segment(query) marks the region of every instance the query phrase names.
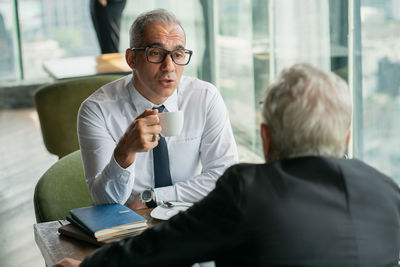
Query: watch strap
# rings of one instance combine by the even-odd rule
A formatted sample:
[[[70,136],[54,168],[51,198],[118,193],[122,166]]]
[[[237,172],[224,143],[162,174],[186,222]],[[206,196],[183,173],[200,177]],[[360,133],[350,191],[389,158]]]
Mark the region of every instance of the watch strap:
[[[158,205],[157,204],[154,199],[149,200],[151,201],[145,202],[145,204],[147,207],[148,208],[154,208]]]

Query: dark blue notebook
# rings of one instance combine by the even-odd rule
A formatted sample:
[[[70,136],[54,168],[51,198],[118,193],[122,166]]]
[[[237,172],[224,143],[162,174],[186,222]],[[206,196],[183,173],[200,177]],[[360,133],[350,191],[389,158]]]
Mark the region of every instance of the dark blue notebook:
[[[147,227],[146,219],[125,206],[120,204],[104,204],[106,205],[101,205],[78,208],[70,210],[69,221],[87,232],[99,241],[117,237],[141,230]]]

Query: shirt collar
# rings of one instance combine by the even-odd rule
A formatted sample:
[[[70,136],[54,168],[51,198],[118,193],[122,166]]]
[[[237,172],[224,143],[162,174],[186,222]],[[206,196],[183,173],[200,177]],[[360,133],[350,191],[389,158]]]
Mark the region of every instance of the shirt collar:
[[[151,109],[155,106],[160,106],[154,104],[148,100],[137,91],[133,84],[132,80],[129,84],[129,89],[131,92],[131,96],[134,107],[136,107],[137,112],[140,114],[146,109]],[[178,97],[177,92],[179,88],[179,85],[178,87],[173,93],[164,103],[161,104],[165,106],[166,111],[171,112],[178,111]]]
[[[129,90],[131,93],[132,102],[138,114],[139,115],[144,112],[144,110],[148,109],[152,109],[153,105],[150,101],[149,101],[137,91],[133,84],[133,81],[130,81],[129,86]]]

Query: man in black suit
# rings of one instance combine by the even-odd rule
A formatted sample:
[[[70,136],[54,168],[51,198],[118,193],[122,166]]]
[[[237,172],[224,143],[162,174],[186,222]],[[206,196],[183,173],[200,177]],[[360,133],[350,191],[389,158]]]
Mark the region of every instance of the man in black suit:
[[[165,223],[161,223],[138,236],[105,246],[88,256],[80,266],[188,266],[196,262],[214,260],[217,266],[350,266],[397,266],[400,247],[400,200],[399,187],[388,177],[373,168],[358,160],[343,159],[343,154],[349,140],[352,108],[349,88],[344,81],[333,73],[326,73],[307,64],[299,64],[283,71],[277,82],[268,89],[264,103],[261,133],[266,164],[239,164],[229,168],[217,183],[216,188],[206,197],[184,213],[180,213]],[[65,260],[58,266],[67,266],[78,262]]]

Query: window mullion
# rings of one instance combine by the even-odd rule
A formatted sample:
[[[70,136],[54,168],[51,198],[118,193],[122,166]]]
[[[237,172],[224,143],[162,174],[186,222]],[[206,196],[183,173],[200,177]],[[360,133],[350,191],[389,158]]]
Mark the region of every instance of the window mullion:
[[[18,0],[13,0],[14,21],[15,28],[16,44],[16,53],[18,69],[18,76],[19,80],[23,80],[24,78],[23,66],[22,53],[21,41],[20,26],[19,19],[18,4]]]

